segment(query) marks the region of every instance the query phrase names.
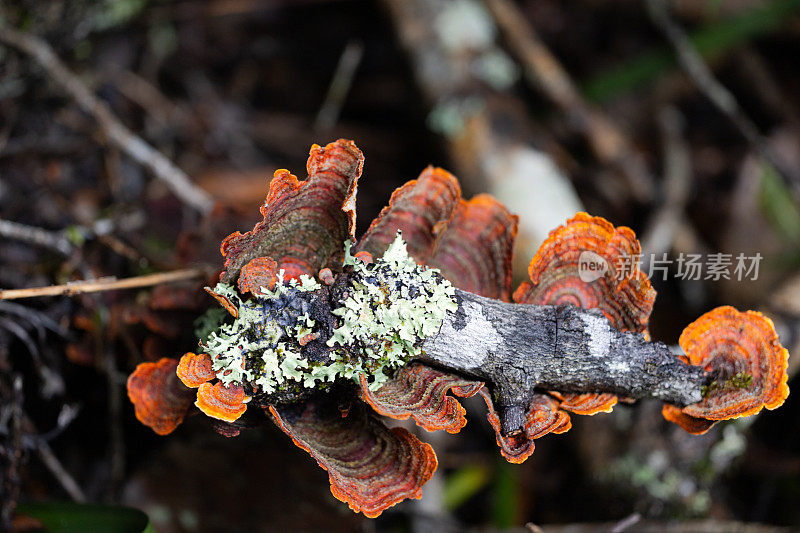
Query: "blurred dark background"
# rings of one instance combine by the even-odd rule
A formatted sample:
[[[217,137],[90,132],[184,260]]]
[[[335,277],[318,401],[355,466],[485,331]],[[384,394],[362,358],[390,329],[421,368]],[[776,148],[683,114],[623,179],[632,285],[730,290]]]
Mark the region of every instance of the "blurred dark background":
[[[548,232],[581,209],[634,229],[642,242],[644,271],[657,259],[669,268],[652,277],[658,296],[650,325],[653,338],[674,345],[683,327],[717,304],[762,310],[771,317],[790,353],[790,376],[797,374],[800,320],[800,0],[208,0],[9,0],[0,5],[0,219],[0,229],[0,288],[24,288],[104,276],[125,277],[198,263],[219,267],[218,239],[253,225],[274,169],[286,167],[302,178],[309,147],[344,137],[354,140],[367,157],[358,192],[358,229],[362,232],[396,188],[432,163],[459,175],[466,196],[489,191],[521,217],[515,276],[522,281],[528,261]],[[548,531],[654,527],[685,531],[800,529],[800,408],[793,394],[780,410],[717,425],[706,435],[693,437],[662,419],[657,402],[616,406],[614,413],[574,418],[571,432],[538,440],[535,454],[521,466],[502,461],[480,402],[468,403],[469,424],[458,436],[417,433],[436,448],[441,464],[422,501],[402,503],[373,521],[354,514],[330,495],[326,474],[274,427],[226,440],[194,416],[169,437],[159,437],[136,421],[123,389],[126,376],[142,360],[178,355],[193,347],[192,322],[202,311],[189,306],[154,309],[145,290],[0,302],[0,494],[5,512],[17,501],[82,500],[132,505],[145,511],[158,531],[410,531],[519,528],[530,522]],[[96,117],[82,109],[48,64],[8,40],[8,26],[46,42],[71,71],[125,126],[171,160],[222,205],[211,221],[202,219],[116,143]],[[762,257],[757,279],[682,280],[678,258],[716,253]],[[711,77],[691,68],[699,63]]]

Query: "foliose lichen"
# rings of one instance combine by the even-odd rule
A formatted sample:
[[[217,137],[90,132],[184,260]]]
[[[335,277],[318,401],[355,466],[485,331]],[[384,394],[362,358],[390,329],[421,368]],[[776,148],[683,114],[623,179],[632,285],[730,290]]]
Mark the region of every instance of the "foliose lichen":
[[[419,266],[409,255],[400,232],[382,257],[369,265],[351,255],[351,242],[346,243],[343,267],[348,273],[346,280],[332,288],[323,286],[309,276],[286,280],[282,269],[273,289],[261,287],[261,293],[245,301],[233,286],[220,283],[212,291],[229,300],[238,311],[236,319],[201,337],[201,346],[212,358],[214,370],[222,383],[244,385],[255,394],[273,394],[301,388],[309,389],[324,387],[340,378],[357,380],[364,375],[371,389],[377,388],[388,379],[387,372],[404,364],[421,353],[422,339],[438,331],[447,312],[457,310],[454,287],[435,270]]]
[[[360,354],[359,366],[346,365],[344,377],[354,377],[361,374],[366,375],[373,390],[389,379],[385,371],[402,365],[421,353],[421,340],[438,331],[448,311],[454,311],[459,307],[455,298],[455,288],[434,269],[420,266],[408,254],[400,232],[381,258],[368,265],[351,256],[349,241],[345,246],[344,266],[354,268],[341,306],[331,312],[342,321],[325,344],[334,349],[334,358],[344,358],[352,352]]]

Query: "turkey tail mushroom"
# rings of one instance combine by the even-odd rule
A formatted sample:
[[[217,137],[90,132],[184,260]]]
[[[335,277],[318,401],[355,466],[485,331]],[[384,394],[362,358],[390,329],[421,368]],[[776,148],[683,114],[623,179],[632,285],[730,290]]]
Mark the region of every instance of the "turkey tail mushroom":
[[[177,376],[186,387],[193,388],[197,388],[201,385],[215,378],[216,374],[213,369],[213,362],[210,356],[204,353],[197,354],[189,352],[182,356],[178,364],[176,371]]]
[[[454,397],[447,395],[448,390],[460,397],[470,397],[477,393],[484,384],[479,381],[473,381],[417,363],[413,363],[398,370],[396,376],[375,391],[371,391],[364,376],[360,378],[360,395],[379,414],[398,420],[413,418],[417,425],[429,431],[434,431],[443,429],[450,433],[457,433],[466,425],[465,410]]]
[[[509,462],[518,464],[523,462],[532,455],[535,447],[534,440],[550,433],[559,434],[567,432],[572,427],[570,418],[568,413],[561,409],[557,400],[546,394],[534,394],[529,403],[525,418],[525,422],[523,430],[508,434],[503,431],[500,417],[494,406],[494,402],[488,388],[484,387],[479,391],[487,406],[488,412],[488,420],[495,431],[497,444],[501,451],[501,455]]]
[[[633,231],[626,227],[616,228],[603,218],[579,212],[565,224],[553,230],[532,259],[529,266],[530,282],[523,282],[514,294],[514,301],[518,303],[545,305],[571,304],[586,309],[599,308],[617,330],[645,332],[656,294],[645,274],[637,267],[641,247]],[[611,412],[618,399],[615,395],[607,393],[553,393],[561,402],[561,408],[580,415],[592,415],[602,412]],[[595,270],[587,269],[590,264],[595,265]]]
[[[214,384],[208,383],[204,383],[199,386],[197,392],[197,398],[195,404],[203,413],[212,418],[226,422],[234,422],[240,418],[245,412],[247,408],[246,402],[249,400],[241,386],[231,385],[225,386],[220,381]]]
[[[717,421],[753,415],[765,408],[772,410],[782,405],[789,394],[787,369],[788,363],[788,351],[781,346],[772,321],[760,313],[753,311],[741,312],[730,306],[724,306],[710,311],[685,328],[679,340],[679,344],[686,354],[682,359],[689,364],[700,367],[707,373],[709,380],[703,391],[703,398],[700,402],[682,407],[665,405],[662,413],[666,419],[677,424],[687,431],[694,434],[704,433]]]
[[[277,425],[291,438],[296,445],[307,452],[328,472],[331,492],[338,499],[348,504],[352,510],[371,518],[377,517],[386,509],[406,499],[419,499],[422,494],[422,487],[432,476],[437,467],[437,459],[432,447],[403,428],[388,428],[361,403],[354,403],[345,417],[331,401],[309,401],[302,405],[268,406],[268,411]]]
[[[342,243],[347,239],[354,240],[353,230],[355,214],[355,190],[362,171],[364,156],[352,141],[341,139],[324,147],[312,146],[307,164],[308,180],[301,181],[287,170],[277,170],[270,184],[267,197],[260,210],[264,219],[247,233],[234,232],[222,241],[220,250],[225,259],[225,269],[220,278],[222,282],[231,283],[237,280],[243,267],[256,258],[265,257],[273,258],[288,278],[296,278],[303,274],[313,276],[321,267],[340,268],[342,256]]]
[[[147,362],[139,364],[127,381],[127,390],[129,399],[134,405],[136,418],[159,435],[166,435],[172,432],[183,420],[192,404],[194,397],[194,391],[182,384],[175,372],[179,361],[169,358],[163,358],[156,362]]]

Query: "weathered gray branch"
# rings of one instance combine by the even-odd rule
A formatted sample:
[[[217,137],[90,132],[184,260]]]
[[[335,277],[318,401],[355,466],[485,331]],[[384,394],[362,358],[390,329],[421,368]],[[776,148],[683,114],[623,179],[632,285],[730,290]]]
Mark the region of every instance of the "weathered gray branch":
[[[523,427],[528,404],[536,390],[568,392],[607,392],[630,398],[655,398],[681,406],[699,402],[708,377],[701,369],[683,363],[663,343],[646,341],[640,333],[616,331],[599,310],[586,310],[571,306],[542,306],[506,303],[458,290],[459,307],[456,312],[448,314],[438,334],[425,339],[423,361],[489,382],[493,387],[505,432],[510,433]]]

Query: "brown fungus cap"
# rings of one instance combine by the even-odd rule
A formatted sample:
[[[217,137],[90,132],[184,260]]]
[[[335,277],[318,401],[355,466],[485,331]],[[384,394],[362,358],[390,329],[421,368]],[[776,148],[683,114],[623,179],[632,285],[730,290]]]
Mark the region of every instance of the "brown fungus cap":
[[[177,376],[186,387],[195,388],[215,378],[216,374],[212,369],[213,362],[208,354],[203,353],[197,354],[189,352],[181,356],[176,372]]]
[[[410,255],[420,264],[424,264],[440,269],[443,276],[460,289],[485,296],[509,300],[511,283],[511,263],[513,244],[516,236],[518,218],[510,213],[500,202],[483,193],[468,201],[461,199],[458,181],[452,174],[440,168],[428,167],[420,175],[418,179],[410,181],[394,191],[389,203],[372,223],[358,245],[359,250],[368,251],[374,256],[380,256],[395,238],[397,231],[401,231]]]
[[[616,228],[603,218],[591,216],[585,213],[578,213],[564,225],[552,231],[531,261],[529,267],[530,282],[523,283],[513,295],[516,302],[543,305],[572,304],[585,309],[599,308],[617,330],[645,332],[656,294],[645,274],[638,268],[639,244],[633,231],[626,227]],[[592,258],[602,261],[606,269],[597,279],[590,281],[581,280],[579,269],[582,255],[585,260]]]
[[[214,384],[208,383],[201,384],[197,390],[197,397],[195,404],[203,413],[212,418],[227,422],[233,422],[243,415],[247,408],[246,402],[249,400],[241,386],[232,385],[226,386],[219,382]]]
[[[509,301],[511,292],[513,246],[517,233],[518,217],[509,213],[503,204],[489,195],[481,193],[468,201],[460,200],[452,219],[443,234],[433,255],[428,264],[441,270],[443,276],[460,289],[487,297]]]
[[[332,495],[348,504],[352,510],[371,518],[377,517],[386,509],[406,499],[421,497],[423,485],[430,479],[437,467],[437,459],[430,445],[421,441],[403,428],[388,428],[361,402],[355,402],[344,417],[334,402],[325,399],[294,406],[269,406],[269,411],[277,425],[302,449],[308,452],[329,475]]]
[[[179,361],[169,358],[163,358],[156,362],[140,363],[127,380],[127,390],[129,399],[133,403],[137,419],[158,434],[163,435],[171,433],[183,420],[194,399],[194,391],[184,386],[178,378],[175,372]]]
[[[529,403],[524,430],[518,433],[510,435],[503,435],[500,418],[494,406],[494,402],[487,388],[483,387],[480,391],[489,411],[487,417],[496,434],[496,440],[504,458],[511,463],[521,463],[531,456],[535,447],[534,440],[550,433],[560,434],[566,432],[572,427],[569,414],[559,408],[559,401],[546,394],[535,394]]]
[[[217,293],[213,291],[210,287],[205,287],[204,290],[210,295],[227,311],[235,318],[238,318],[238,310],[236,306],[225,296]]]
[[[691,434],[698,435],[706,433],[715,423],[715,421],[702,418],[693,417],[686,414],[678,407],[665,403],[662,407],[662,414],[665,419],[676,424],[686,431]]]
[[[241,268],[254,259],[260,257],[272,257],[285,272],[288,278],[295,278],[303,274],[312,275],[325,266],[339,271],[343,254],[343,244],[346,239],[354,240],[353,233],[356,184],[363,168],[363,155],[352,141],[341,139],[324,147],[312,145],[307,165],[308,179],[301,182],[287,170],[278,170],[270,183],[268,195],[261,209],[263,220],[247,233],[236,232],[223,239],[220,250],[225,259],[225,269],[220,280],[229,284],[238,279]]]
[[[731,306],[723,306],[710,311],[685,328],[678,342],[686,354],[685,360],[690,364],[701,367],[709,374],[710,380],[705,389],[703,400],[678,410],[690,418],[712,421],[743,417],[758,413],[763,408],[774,409],[783,404],[789,393],[787,382],[788,351],[781,346],[771,320],[760,313],[753,311],[740,312]],[[665,418],[678,424],[689,432],[696,432],[701,426],[696,422],[678,415],[674,407],[664,411]]]
[[[423,264],[429,260],[436,246],[437,236],[451,218],[460,198],[461,193],[458,181],[453,175],[442,169],[428,166],[420,175],[418,179],[409,181],[394,191],[388,204],[373,221],[367,231],[358,243],[358,249],[369,252],[375,257],[380,257],[394,240],[399,229],[402,233],[409,253],[418,263]]]
[[[617,404],[618,399],[615,395],[607,393],[562,393],[551,391],[550,394],[559,400],[561,408],[575,414],[591,416],[600,413],[609,413],[613,411],[613,407]]]
[[[413,363],[399,369],[394,377],[375,391],[369,391],[365,377],[361,376],[361,397],[379,414],[398,420],[413,418],[417,425],[429,431],[434,431],[443,429],[450,433],[457,433],[466,425],[465,410],[456,398],[448,395],[448,390],[461,397],[471,397],[483,386],[482,382],[467,380],[456,375],[440,371],[419,363]]]
[[[260,289],[263,287],[272,290],[275,286],[278,280],[279,269],[276,261],[269,257],[259,257],[251,260],[241,269],[239,278],[237,284],[239,291],[243,295],[249,292],[254,295],[261,293]]]

